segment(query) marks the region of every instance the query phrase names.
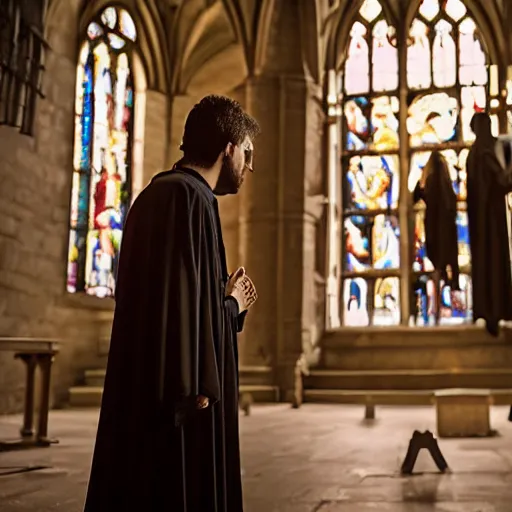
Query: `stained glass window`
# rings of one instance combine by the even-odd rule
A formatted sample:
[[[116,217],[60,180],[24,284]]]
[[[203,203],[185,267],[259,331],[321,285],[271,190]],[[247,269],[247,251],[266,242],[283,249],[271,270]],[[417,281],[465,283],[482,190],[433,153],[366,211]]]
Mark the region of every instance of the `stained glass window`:
[[[408,189],[412,194],[420,179],[433,149],[439,149],[447,164],[453,187],[458,199],[457,227],[459,254],[458,262],[462,273],[459,280],[461,291],[453,291],[442,281],[437,282],[433,266],[428,256],[425,241],[425,204],[421,201],[415,205],[413,217],[414,221],[412,270],[414,275],[412,286],[416,299],[416,309],[412,312],[416,325],[444,325],[469,321],[472,315],[470,298],[471,282],[469,275],[471,264],[466,207],[466,160],[474,135],[470,128],[470,123],[475,112],[489,111],[489,66],[476,25],[463,2],[459,0],[423,0],[409,33],[408,62],[408,84],[416,92],[408,107],[407,128],[411,150]],[[421,67],[429,70],[432,80],[425,76],[420,77]]]
[[[343,267],[342,303],[344,325],[397,325],[400,321],[400,282],[397,276],[400,268],[400,233],[398,215],[400,180],[398,152],[399,143],[398,55],[395,29],[388,22],[379,0],[366,0],[360,8],[358,17],[352,25],[344,73],[343,90],[344,148],[342,188],[343,196]]]
[[[131,50],[136,37],[135,24],[126,10],[108,6],[88,27],[85,40],[81,46],[77,71],[75,110],[75,132],[71,208],[67,288],[70,293],[83,292],[100,297],[114,296],[115,279],[124,222],[130,201],[131,189],[131,156],[133,125],[134,87],[131,66]]]
[[[453,325],[472,320],[471,287],[471,263],[467,213],[466,160],[475,137],[469,125],[475,112],[488,112],[491,116],[493,132],[498,135],[500,107],[497,67],[490,65],[479,29],[463,0],[422,0],[411,24],[405,31],[396,31],[386,16],[384,5],[377,0],[365,0],[351,26],[344,68],[340,73],[339,102],[336,107],[341,113],[341,186],[339,224],[341,235],[341,323],[346,326],[378,326],[414,322],[417,326]],[[458,240],[459,290],[452,290],[434,269],[426,248],[425,219],[426,207],[422,200],[411,206],[411,198],[422,177],[426,165],[435,150],[440,152],[446,162],[452,186],[457,198],[456,224]],[[403,43],[408,45],[403,83],[409,88],[407,97],[399,94],[400,80],[397,49],[397,33],[404,34]],[[512,134],[512,68],[506,98],[509,129]],[[400,250],[401,230],[408,224],[409,251]],[[401,137],[408,135],[409,151],[400,155]],[[400,268],[410,265],[411,275],[406,278]],[[404,305],[405,290],[411,300]],[[407,309],[410,314],[408,319],[401,314]],[[408,173],[400,164],[407,161]],[[403,201],[407,201],[407,208],[399,208]],[[407,264],[400,259],[407,252]]]

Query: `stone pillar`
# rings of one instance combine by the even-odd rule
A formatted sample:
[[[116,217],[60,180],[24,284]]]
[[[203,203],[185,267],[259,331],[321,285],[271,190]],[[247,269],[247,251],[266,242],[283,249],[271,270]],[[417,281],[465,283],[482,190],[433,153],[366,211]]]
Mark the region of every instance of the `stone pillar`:
[[[254,281],[260,298],[248,317],[246,330],[240,341],[241,365],[272,365],[274,372],[274,382],[279,386],[281,399],[291,402],[294,388],[294,367],[302,352],[303,324],[304,312],[314,308],[314,275],[304,276],[305,260],[309,269],[314,268],[314,247],[305,243],[305,231],[309,231],[306,239],[311,240],[311,230],[305,228],[310,222],[305,215],[307,155],[314,151],[320,154],[322,146],[308,142],[308,125],[318,126],[311,118],[310,102],[315,102],[312,85],[303,75],[263,75],[250,79],[246,84],[245,107],[260,123],[262,132],[255,145],[254,174],[248,177],[241,192],[239,225],[241,261]],[[303,299],[305,291],[311,295],[311,302]],[[313,141],[320,139],[315,134]],[[320,171],[317,165],[313,172]]]
[[[145,117],[144,140],[144,159],[143,186],[146,186],[154,175],[166,169],[166,155],[168,147],[168,122],[169,102],[168,98],[165,94],[151,90],[146,90],[145,101]]]

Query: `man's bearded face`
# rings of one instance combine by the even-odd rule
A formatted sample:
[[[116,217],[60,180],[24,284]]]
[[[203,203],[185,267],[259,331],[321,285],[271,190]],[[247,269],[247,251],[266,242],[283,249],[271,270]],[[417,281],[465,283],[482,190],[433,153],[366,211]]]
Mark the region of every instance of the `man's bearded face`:
[[[222,165],[218,180],[215,188],[214,193],[219,196],[238,193],[244,180],[247,169],[252,170],[252,145],[247,138],[241,146],[235,146],[232,155],[227,154],[224,156]]]

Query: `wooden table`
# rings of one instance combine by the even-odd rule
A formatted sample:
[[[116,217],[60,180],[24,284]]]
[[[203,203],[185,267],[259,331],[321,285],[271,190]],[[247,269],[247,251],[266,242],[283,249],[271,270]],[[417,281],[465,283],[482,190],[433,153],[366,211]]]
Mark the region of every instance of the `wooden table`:
[[[24,362],[26,369],[26,383],[24,409],[23,425],[20,431],[22,439],[11,442],[0,442],[0,452],[9,450],[45,446],[59,442],[48,437],[48,420],[50,400],[51,370],[55,355],[59,352],[60,341],[56,340],[33,338],[0,337],[0,351],[14,352],[14,357]],[[40,376],[41,392],[38,410],[38,417],[37,428],[34,433],[34,407],[36,382],[35,381],[35,374],[38,366],[40,370]]]

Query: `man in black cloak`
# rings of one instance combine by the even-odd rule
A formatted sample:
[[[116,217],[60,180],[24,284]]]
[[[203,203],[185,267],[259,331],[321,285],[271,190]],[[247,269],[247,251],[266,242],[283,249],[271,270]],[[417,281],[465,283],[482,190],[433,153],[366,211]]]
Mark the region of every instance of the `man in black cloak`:
[[[246,170],[252,170],[252,141],[259,132],[258,123],[245,113],[237,102],[220,96],[208,96],[194,106],[187,118],[182,147],[185,156],[171,170],[158,174],[136,199],[129,213],[124,230],[116,289],[116,306],[100,417],[84,512],[243,512],[238,423],[238,366],[237,333],[242,330],[245,313],[257,298],[254,286],[242,268],[228,276],[216,195],[236,194],[242,184]]]
[[[492,134],[490,117],[484,113],[476,113],[471,122],[471,128],[477,137],[467,158],[467,201],[469,234],[472,262],[473,312],[475,321],[481,318],[485,320],[490,334],[497,336],[500,320],[512,320],[512,290],[511,269],[505,199],[506,194],[512,191],[512,175],[504,170],[500,164],[496,155],[496,140]]]

